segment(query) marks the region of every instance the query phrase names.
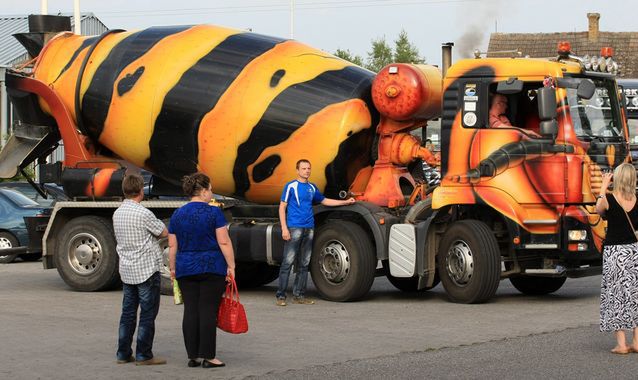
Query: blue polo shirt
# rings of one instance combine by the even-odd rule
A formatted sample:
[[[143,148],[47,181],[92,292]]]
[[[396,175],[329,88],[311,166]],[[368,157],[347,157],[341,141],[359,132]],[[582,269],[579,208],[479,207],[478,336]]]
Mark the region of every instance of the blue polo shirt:
[[[287,203],[286,214],[286,220],[288,228],[314,228],[314,216],[312,208],[312,204],[321,203],[325,198],[314,184],[301,182],[297,180],[293,180],[285,185],[280,201]]]

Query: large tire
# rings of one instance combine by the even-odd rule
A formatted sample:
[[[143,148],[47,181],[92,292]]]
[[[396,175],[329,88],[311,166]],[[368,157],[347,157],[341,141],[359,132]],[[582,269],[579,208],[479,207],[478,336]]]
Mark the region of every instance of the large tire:
[[[514,287],[522,293],[528,295],[544,295],[552,293],[560,289],[566,281],[566,277],[545,277],[523,276],[518,276],[516,277],[511,277],[510,281]]]
[[[500,252],[496,238],[485,223],[475,220],[462,220],[452,224],[445,234],[440,244],[437,258],[438,272],[442,283],[449,297],[452,302],[469,304],[486,302],[494,296],[500,281],[500,267],[501,261]]]
[[[94,216],[82,216],[71,220],[61,230],[56,247],[55,258],[57,270],[64,281],[75,290],[84,291],[97,291],[110,289],[116,287],[120,282],[118,268],[118,256],[116,250],[116,244],[112,224],[108,219]]]
[[[266,263],[260,262],[237,262],[236,267],[236,283],[239,288],[246,289],[255,288],[270,283],[279,277],[279,267],[271,266]]]
[[[374,248],[369,237],[361,227],[353,222],[341,221],[330,221],[318,228],[315,233],[314,244],[310,267],[312,278],[317,290],[322,297],[328,300],[341,302],[358,300],[367,294],[374,280],[377,261]]]
[[[13,262],[18,255],[16,254],[9,254],[1,255],[1,249],[6,248],[14,248],[20,246],[17,240],[11,233],[7,232],[0,232],[0,263],[5,264]]]
[[[382,264],[386,272],[386,276],[389,281],[393,286],[399,290],[410,293],[417,292],[424,292],[430,290],[438,285],[440,281],[438,274],[438,272],[435,276],[433,284],[431,287],[426,287],[422,289],[417,289],[419,277],[402,278],[400,277],[395,277],[390,274],[389,263],[387,260],[384,260]]]

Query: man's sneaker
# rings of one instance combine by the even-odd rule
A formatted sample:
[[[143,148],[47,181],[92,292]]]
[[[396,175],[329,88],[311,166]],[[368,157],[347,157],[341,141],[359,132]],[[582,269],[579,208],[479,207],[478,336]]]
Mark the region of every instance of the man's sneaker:
[[[166,359],[158,358],[159,357],[154,357],[153,358],[146,360],[142,361],[138,361],[137,360],[136,365],[162,365],[167,363]]]
[[[293,303],[298,304],[310,305],[315,304],[315,301],[311,299],[310,299],[303,296],[299,297],[293,297]]]
[[[135,362],[135,359],[132,355],[125,359],[119,359],[117,360],[117,364],[124,364],[132,362]]]
[[[276,301],[276,305],[279,306],[285,306],[287,305],[286,300],[285,298],[277,298]]]

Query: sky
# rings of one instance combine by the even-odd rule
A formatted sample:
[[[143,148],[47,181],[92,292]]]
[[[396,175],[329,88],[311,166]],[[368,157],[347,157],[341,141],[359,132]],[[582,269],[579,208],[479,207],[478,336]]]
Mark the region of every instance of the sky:
[[[403,28],[428,63],[439,65],[441,60],[441,43],[456,42],[453,60],[476,49],[486,51],[490,33],[496,31],[506,33],[527,33],[577,31],[586,31],[588,27],[587,12],[601,13],[600,31],[638,31],[637,15],[638,1],[600,0],[596,1],[580,0],[320,0],[234,0],[230,1],[196,0],[171,1],[167,0],[80,0],[81,12],[93,12],[107,27],[131,30],[163,25],[214,24],[240,29],[248,29],[261,34],[290,38],[292,19],[294,39],[332,53],[338,49],[346,49],[365,58],[373,39],[385,38],[391,45]],[[40,13],[41,0],[0,0],[0,15]],[[48,0],[48,14],[73,11],[73,0]],[[294,1],[294,11],[291,18],[291,5]]]

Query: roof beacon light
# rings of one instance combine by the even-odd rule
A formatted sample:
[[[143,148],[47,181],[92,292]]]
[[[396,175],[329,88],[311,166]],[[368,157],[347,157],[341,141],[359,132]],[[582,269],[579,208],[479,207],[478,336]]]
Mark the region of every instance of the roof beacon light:
[[[600,54],[602,57],[609,58],[613,56],[614,52],[613,48],[611,47],[602,47],[601,50]]]
[[[571,51],[571,46],[570,42],[566,41],[560,41],[558,44],[558,52],[559,56],[563,57],[567,57]]]

